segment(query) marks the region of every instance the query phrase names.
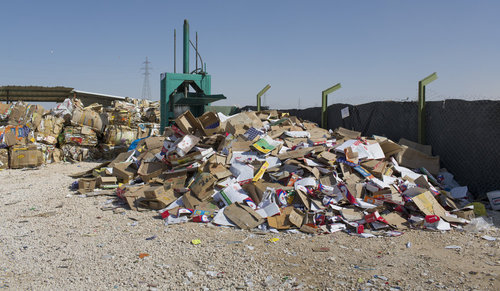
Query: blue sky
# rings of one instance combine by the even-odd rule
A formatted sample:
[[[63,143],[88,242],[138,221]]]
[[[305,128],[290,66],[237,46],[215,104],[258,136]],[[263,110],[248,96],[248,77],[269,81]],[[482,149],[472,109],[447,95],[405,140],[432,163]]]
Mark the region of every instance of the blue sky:
[[[183,19],[189,19],[192,40],[197,30],[199,35],[199,50],[212,77],[212,93],[222,93],[229,98],[213,105],[255,105],[255,94],[269,82],[272,87],[266,95],[264,104],[276,108],[303,108],[321,105],[321,91],[341,81],[343,88],[329,96],[329,103],[338,102],[361,103],[380,100],[416,99],[417,81],[433,72],[438,72],[439,79],[428,86],[428,99],[454,97],[500,99],[500,28],[500,1],[383,1],[103,1],[18,1],[2,1],[0,23],[0,85],[18,85],[67,86],[82,90],[123,96],[140,97],[144,80],[140,68],[147,55],[153,67],[150,83],[153,99],[159,99],[159,78],[161,72],[173,72],[173,29],[178,29],[177,70],[182,70],[181,42]],[[190,60],[194,69],[194,57]]]

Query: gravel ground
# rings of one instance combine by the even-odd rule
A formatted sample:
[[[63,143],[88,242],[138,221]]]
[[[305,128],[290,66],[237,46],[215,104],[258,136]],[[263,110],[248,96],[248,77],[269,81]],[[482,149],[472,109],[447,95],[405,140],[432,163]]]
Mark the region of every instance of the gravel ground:
[[[279,290],[304,289],[351,290],[355,289],[370,290],[500,290],[500,231],[495,227],[483,233],[410,231],[399,237],[362,239],[341,233],[331,235],[311,236],[302,234],[260,233],[193,223],[165,226],[155,211],[137,212],[129,210],[102,210],[113,197],[103,196],[82,198],[68,189],[74,180],[66,175],[92,168],[96,163],[52,164],[34,170],[0,170],[0,288],[19,290],[79,290],[83,289],[102,290],[116,289],[165,290],[211,290],[216,289]],[[486,234],[496,237],[497,241],[488,241],[480,237]],[[456,245],[461,249],[444,249],[450,245]],[[202,244],[192,245],[193,239],[199,239]],[[270,238],[279,238],[278,242],[270,242]]]

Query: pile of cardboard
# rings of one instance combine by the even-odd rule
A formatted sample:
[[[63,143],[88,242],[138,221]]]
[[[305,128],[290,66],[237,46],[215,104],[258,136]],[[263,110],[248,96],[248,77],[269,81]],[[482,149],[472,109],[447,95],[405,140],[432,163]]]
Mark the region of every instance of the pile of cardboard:
[[[115,194],[134,210],[157,209],[167,224],[191,221],[238,227],[244,229],[259,228],[263,230],[273,229],[311,233],[328,233],[343,231],[365,237],[376,235],[399,236],[404,229],[418,227],[440,230],[446,230],[466,224],[474,217],[474,206],[469,205],[467,187],[461,187],[453,179],[453,175],[440,168],[439,157],[431,156],[431,148],[402,139],[397,143],[380,136],[364,137],[358,132],[340,128],[333,131],[320,128],[315,124],[277,111],[245,112],[229,117],[209,112],[197,119],[188,111],[175,119],[175,125],[166,128],[162,137],[151,137],[141,140],[134,149],[121,154],[109,164],[103,164],[91,171],[73,177],[82,177],[79,191],[90,195],[101,192],[95,189],[101,183],[103,189],[117,188]]]
[[[111,159],[121,152],[126,151],[131,143],[138,139],[159,134],[159,102],[151,102],[128,99],[124,101],[117,101],[111,108],[104,108],[99,104],[93,104],[85,108],[79,99],[67,99],[48,112],[41,105],[31,105],[21,102],[10,104],[0,103],[0,169],[12,168],[36,167],[46,163],[57,162],[61,160],[74,161],[105,159]],[[130,118],[125,120],[120,117],[123,110],[131,113]]]

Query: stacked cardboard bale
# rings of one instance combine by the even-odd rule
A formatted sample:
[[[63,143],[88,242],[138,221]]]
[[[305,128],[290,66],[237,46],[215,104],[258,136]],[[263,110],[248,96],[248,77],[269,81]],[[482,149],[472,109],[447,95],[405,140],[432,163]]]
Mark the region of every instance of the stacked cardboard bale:
[[[156,103],[151,107],[149,102],[141,102],[131,99],[126,102],[117,102],[113,108],[104,108],[99,103],[84,107],[81,101],[77,99],[67,99],[48,112],[38,105],[29,105],[22,102],[11,104],[0,103],[0,169],[10,168],[37,167],[44,163],[56,162],[61,160],[70,161],[76,161],[104,159],[112,159],[118,154],[127,150],[128,146],[136,139],[159,134],[159,123],[149,122],[158,120]],[[124,115],[122,111],[133,112],[130,117]]]
[[[48,146],[37,144],[35,138],[35,131],[42,121],[45,110],[41,105],[30,105],[22,102],[18,102],[10,105],[6,104],[0,104],[1,119],[0,124],[0,168],[6,168],[10,166],[12,168],[35,167],[40,165],[45,162],[52,162],[53,146]]]

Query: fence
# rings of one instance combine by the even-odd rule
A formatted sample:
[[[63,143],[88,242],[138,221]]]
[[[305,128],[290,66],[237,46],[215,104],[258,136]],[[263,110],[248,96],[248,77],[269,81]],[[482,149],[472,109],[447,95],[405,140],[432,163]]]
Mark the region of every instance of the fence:
[[[432,101],[426,103],[426,142],[432,146],[433,154],[440,156],[441,166],[453,174],[458,183],[468,186],[470,191],[480,200],[485,198],[487,192],[500,189],[500,101],[484,100],[468,101],[462,100],[451,99],[442,101]],[[359,105],[335,104],[328,107],[328,128],[336,128],[340,126],[359,131],[366,136],[381,135],[398,142],[401,137],[417,142],[418,127],[417,102],[399,102],[385,101],[368,103]],[[320,124],[321,114],[321,108],[316,107],[300,110],[295,109],[287,110],[291,114]],[[341,116],[341,108],[349,107],[350,116],[343,120]]]

